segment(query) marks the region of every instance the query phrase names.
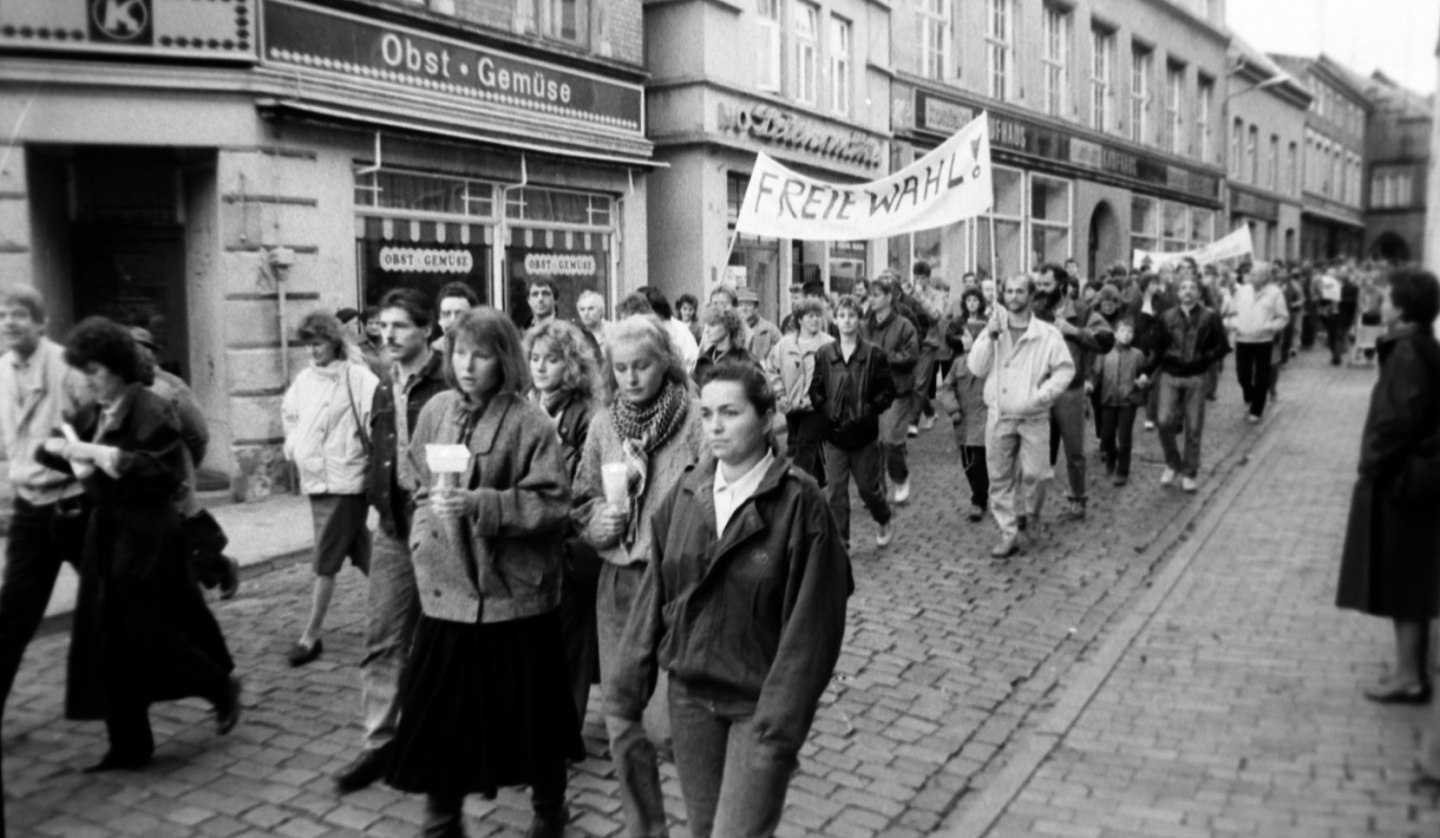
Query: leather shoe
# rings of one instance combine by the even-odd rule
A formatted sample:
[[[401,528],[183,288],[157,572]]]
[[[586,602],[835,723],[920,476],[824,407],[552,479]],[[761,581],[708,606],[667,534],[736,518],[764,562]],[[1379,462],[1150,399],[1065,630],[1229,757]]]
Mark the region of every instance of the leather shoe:
[[[995,558],[1008,558],[1018,553],[1019,551],[1018,539],[1013,536],[1006,538],[990,551],[990,555]]]
[[[150,762],[152,754],[126,754],[109,751],[96,763],[82,769],[83,773],[90,774],[100,773],[115,770],[132,770],[142,768]]]
[[[238,723],[241,713],[241,683],[239,679],[231,676],[223,699],[215,704],[217,734],[222,735],[228,734]]]
[[[1376,703],[1391,704],[1421,705],[1429,703],[1432,693],[1431,684],[1424,682],[1401,683],[1392,681],[1384,681],[1374,687],[1364,691],[1364,697]]]
[[[308,646],[300,642],[295,643],[288,652],[286,657],[291,667],[298,667],[310,663],[319,657],[323,650],[323,639],[317,638],[314,643]]]
[[[389,746],[377,748],[364,750],[361,755],[350,763],[336,775],[336,787],[341,794],[346,794],[366,788],[382,778],[389,766]]]
[[[536,811],[530,826],[525,834],[525,838],[562,838],[570,814],[568,807],[562,805],[558,810],[543,813]]]

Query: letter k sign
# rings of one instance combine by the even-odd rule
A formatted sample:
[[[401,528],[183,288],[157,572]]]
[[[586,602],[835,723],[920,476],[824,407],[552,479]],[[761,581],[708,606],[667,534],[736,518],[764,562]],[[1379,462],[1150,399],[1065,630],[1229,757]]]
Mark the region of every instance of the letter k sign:
[[[153,44],[153,0],[89,0],[89,30],[90,40],[96,42],[143,46]]]

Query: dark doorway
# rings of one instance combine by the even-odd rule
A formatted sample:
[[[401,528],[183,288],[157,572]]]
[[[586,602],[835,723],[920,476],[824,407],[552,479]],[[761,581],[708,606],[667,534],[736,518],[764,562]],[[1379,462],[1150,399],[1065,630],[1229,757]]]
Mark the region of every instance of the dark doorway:
[[[162,367],[189,381],[187,319],[184,285],[184,252],[183,227],[131,226],[97,222],[80,222],[73,228],[73,240],[77,245],[75,258],[74,311],[76,319],[98,314],[127,326],[140,326],[149,330],[157,343],[157,359]]]
[[[1370,247],[1369,257],[1392,262],[1408,262],[1411,258],[1411,249],[1404,239],[1392,232],[1386,232],[1377,238]]]
[[[1112,263],[1122,260],[1120,226],[1116,215],[1108,202],[1102,201],[1096,205],[1090,220],[1088,240],[1086,269],[1090,279],[1098,279]]]

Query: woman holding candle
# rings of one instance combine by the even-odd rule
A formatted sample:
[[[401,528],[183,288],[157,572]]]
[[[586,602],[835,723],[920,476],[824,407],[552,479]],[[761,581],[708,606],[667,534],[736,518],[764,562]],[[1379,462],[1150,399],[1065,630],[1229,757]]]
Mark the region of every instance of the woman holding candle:
[[[617,661],[620,642],[633,600],[653,548],[651,519],[656,509],[700,454],[703,438],[698,414],[689,397],[683,359],[670,341],[664,325],[654,316],[634,315],[618,322],[609,330],[611,361],[607,384],[614,395],[612,403],[592,420],[574,485],[577,520],[584,524],[584,536],[605,561],[598,582],[597,612],[602,688],[607,695]],[[612,736],[612,755],[620,769],[622,801],[631,837],[667,835],[655,750],[642,729],[630,728],[620,740]],[[606,465],[625,468],[621,492],[607,500],[603,476]]]
[[[571,505],[561,444],[545,411],[523,398],[531,386],[519,335],[508,317],[486,306],[462,313],[444,339],[449,391],[434,396],[421,411],[409,450],[417,481],[411,547],[423,612],[402,683],[404,708],[394,742],[395,756],[387,780],[398,789],[427,794],[422,835],[432,838],[463,836],[461,806],[466,793],[493,796],[500,786],[531,785],[534,814],[528,838],[560,837],[569,815],[564,803],[567,757],[582,757],[567,680],[559,611],[563,541]],[[426,450],[431,445],[462,445],[470,452],[465,470],[439,487]]]

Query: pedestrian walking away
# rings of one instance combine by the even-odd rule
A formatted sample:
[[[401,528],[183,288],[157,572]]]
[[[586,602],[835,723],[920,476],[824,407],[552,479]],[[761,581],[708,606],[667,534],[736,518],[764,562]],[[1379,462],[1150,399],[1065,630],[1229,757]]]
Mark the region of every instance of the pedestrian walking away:
[[[717,365],[701,391],[701,410],[707,443],[714,456],[685,474],[652,519],[656,542],[624,634],[617,673],[606,696],[607,724],[623,738],[638,726],[660,668],[670,673],[668,697],[674,729],[674,753],[691,836],[773,836],[780,820],[788,787],[821,697],[831,679],[844,637],[847,599],[853,590],[850,562],[820,489],[809,475],[793,467],[768,441],[776,399],[760,372],[751,365],[727,361]]]
[[[663,324],[654,316],[634,315],[618,322],[610,329],[610,380],[605,383],[613,396],[612,403],[592,420],[574,482],[575,518],[584,525],[584,536],[605,562],[599,574],[596,608],[603,696],[609,695],[631,606],[652,553],[655,538],[651,523],[655,511],[701,452],[702,438],[699,416],[690,399],[683,357],[673,347]],[[668,835],[655,746],[645,731],[626,726],[625,730],[610,730],[611,753],[617,767],[623,811],[631,838],[651,838]],[[652,732],[662,739],[668,724],[662,702],[651,711]]]
[[[431,349],[428,337],[435,316],[428,297],[414,289],[398,288],[386,293],[380,304],[381,349],[391,367],[386,382],[376,388],[371,406],[369,432],[372,450],[365,469],[366,500],[377,511],[378,525],[374,535],[368,579],[364,655],[360,662],[363,721],[361,753],[335,776],[340,793],[356,792],[384,776],[392,753],[391,745],[401,712],[400,680],[421,610],[409,544],[414,494],[417,484],[416,471],[409,453],[409,443],[421,411],[431,398],[449,388],[443,377],[442,353]]]
[[[1019,515],[1016,508],[1018,492],[1030,506],[1024,514],[1033,528],[1039,530],[1046,485],[1053,473],[1048,458],[1050,408],[1069,385],[1076,373],[1072,357],[1058,328],[1031,315],[1031,298],[1036,285],[1028,274],[1017,274],[1004,281],[1003,301],[968,353],[967,363],[972,374],[985,380],[984,394],[988,412],[986,438],[987,469],[990,480],[990,507],[1002,537],[990,555],[1002,559],[1018,552]]]
[[[840,340],[822,346],[816,357],[816,372],[811,381],[810,400],[813,408],[825,418],[823,449],[827,500],[847,550],[851,545],[849,485],[852,473],[863,504],[878,526],[877,546],[888,546],[892,536],[892,510],[886,498],[879,438],[881,417],[894,403],[894,384],[886,354],[861,336],[863,304],[859,297],[841,296],[834,313]]]
[[[359,352],[332,315],[318,310],[304,317],[297,332],[301,341],[309,346],[312,364],[300,372],[282,400],[282,419],[285,431],[284,454],[297,465],[301,492],[309,497],[314,529],[313,568],[316,576],[309,617],[301,636],[285,655],[291,666],[300,666],[315,660],[323,651],[321,632],[334,590],[335,578],[347,557],[363,573],[369,573],[371,544],[367,523],[365,476],[370,453],[369,418],[379,380],[359,358]]]
[[[412,556],[423,609],[403,676],[400,716],[385,780],[396,789],[425,795],[423,836],[463,837],[463,799],[472,792],[492,798],[500,786],[530,786],[533,816],[528,833],[533,838],[560,838],[568,821],[566,759],[584,758],[570,697],[559,613],[563,545],[570,509],[570,493],[561,444],[546,411],[523,398],[531,385],[519,334],[509,317],[484,305],[461,315],[445,338],[447,391],[432,397],[422,409],[408,449],[416,475]],[[432,444],[437,461],[455,459],[456,470],[431,468]]]
[[[1430,645],[1430,626],[1440,609],[1440,518],[1433,513],[1440,496],[1440,349],[1431,332],[1440,305],[1440,287],[1431,273],[1405,269],[1392,273],[1383,306],[1386,335],[1379,344],[1380,376],[1373,390],[1361,442],[1359,474],[1352,497],[1336,600],[1339,607],[1390,619],[1394,625],[1395,661],[1388,675],[1364,693],[1368,699],[1384,703],[1425,703],[1431,699],[1433,657]],[[1430,769],[1440,768],[1431,756]]]
[[[151,703],[199,696],[214,707],[218,733],[228,733],[240,719],[240,685],[224,637],[191,574],[175,496],[184,478],[184,445],[179,422],[171,402],[150,391],[141,377],[147,368],[128,329],[104,318],[88,317],[66,337],[65,361],[84,374],[94,401],[74,417],[68,433],[45,441],[41,457],[49,468],[75,474],[94,504],[88,518],[67,669],[66,718],[105,721],[110,749],[87,772],[140,768],[150,761],[155,747],[148,712]]]

